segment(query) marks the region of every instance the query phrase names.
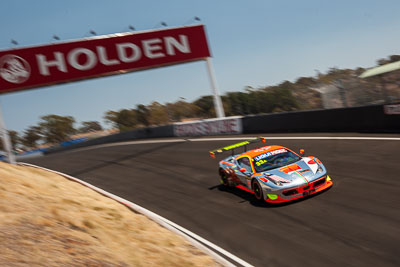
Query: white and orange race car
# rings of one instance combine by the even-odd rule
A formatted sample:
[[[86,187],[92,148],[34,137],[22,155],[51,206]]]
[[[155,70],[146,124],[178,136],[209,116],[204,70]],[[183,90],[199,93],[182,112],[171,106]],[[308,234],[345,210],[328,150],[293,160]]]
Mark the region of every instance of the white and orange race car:
[[[324,190],[332,186],[332,180],[327,174],[326,168],[318,158],[311,156],[304,156],[304,150],[300,149],[300,155],[285,147],[277,145],[270,145],[251,150],[247,150],[247,145],[258,142],[266,143],[264,137],[258,138],[244,141],[236,144],[213,150],[209,152],[213,158],[218,154],[231,151],[232,155],[224,159],[219,162],[219,169],[220,181],[224,186],[235,187],[253,193],[257,200],[264,201],[271,203],[280,203],[290,201],[308,196]],[[235,154],[234,150],[240,147],[244,147],[244,153]]]

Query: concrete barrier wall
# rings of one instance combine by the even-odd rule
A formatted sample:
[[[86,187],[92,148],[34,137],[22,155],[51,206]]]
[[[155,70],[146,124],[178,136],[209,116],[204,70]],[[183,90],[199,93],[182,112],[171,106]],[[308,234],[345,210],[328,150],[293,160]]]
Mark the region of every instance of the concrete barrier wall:
[[[68,146],[59,146],[48,149],[44,154],[47,154],[69,150],[84,147],[103,144],[108,143],[129,141],[138,139],[149,138],[170,137],[174,137],[173,125],[164,125],[166,126],[152,127],[146,128],[133,130],[107,136],[97,138],[86,141]]]
[[[242,121],[243,129],[243,133],[258,133],[310,132],[361,132],[400,133],[400,116],[385,114],[383,105],[375,105],[373,106],[320,110],[297,112],[293,112],[274,114],[257,115],[244,117]]]
[[[47,150],[45,154],[63,151],[78,148],[108,143],[128,141],[146,138],[157,138],[179,136],[197,136],[227,134],[238,134],[243,133],[247,134],[270,133],[301,132],[360,132],[383,133],[400,133],[400,114],[391,111],[396,110],[396,105],[385,106],[381,105],[374,105],[361,107],[292,112],[273,114],[253,115],[242,117],[232,117],[224,119],[216,119],[185,123],[178,123],[171,125],[160,126],[134,130],[94,139],[64,147],[58,146]]]

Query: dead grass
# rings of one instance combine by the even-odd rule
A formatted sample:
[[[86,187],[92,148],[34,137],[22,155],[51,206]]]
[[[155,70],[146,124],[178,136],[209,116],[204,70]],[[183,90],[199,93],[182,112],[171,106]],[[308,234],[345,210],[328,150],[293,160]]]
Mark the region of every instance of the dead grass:
[[[0,162],[0,266],[214,266],[218,265],[211,257],[198,250],[181,237],[160,226],[143,215],[134,213],[122,205],[95,192],[79,184],[52,173],[29,167],[15,166]]]

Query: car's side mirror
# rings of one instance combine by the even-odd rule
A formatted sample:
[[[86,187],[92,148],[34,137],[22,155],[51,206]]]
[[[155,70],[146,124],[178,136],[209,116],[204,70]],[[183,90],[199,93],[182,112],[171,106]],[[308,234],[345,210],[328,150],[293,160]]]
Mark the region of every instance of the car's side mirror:
[[[300,156],[302,156],[302,158],[305,154],[305,150],[304,149],[300,149],[299,153],[300,151]]]
[[[251,175],[247,170],[246,168],[240,168],[240,170],[238,170],[247,176],[250,176]]]

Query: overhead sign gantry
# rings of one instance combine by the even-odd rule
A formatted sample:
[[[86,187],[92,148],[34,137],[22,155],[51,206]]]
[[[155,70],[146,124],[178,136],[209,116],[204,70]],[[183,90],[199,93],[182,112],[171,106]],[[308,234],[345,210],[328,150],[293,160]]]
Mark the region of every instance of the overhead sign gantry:
[[[174,28],[137,32],[121,33],[55,43],[51,44],[5,50],[0,51],[0,94],[35,88],[62,83],[107,76],[195,61],[205,60],[208,73],[214,97],[214,104],[217,117],[225,117],[213,69],[210,59],[211,55],[205,32],[204,25],[194,25]],[[8,134],[0,113],[0,125],[4,146],[8,153],[10,162],[13,162]]]

